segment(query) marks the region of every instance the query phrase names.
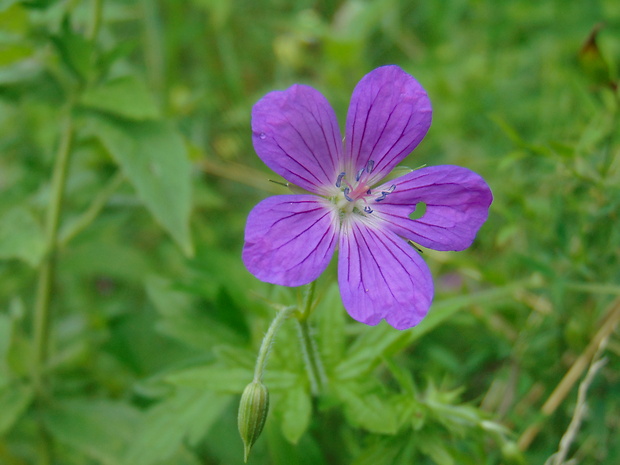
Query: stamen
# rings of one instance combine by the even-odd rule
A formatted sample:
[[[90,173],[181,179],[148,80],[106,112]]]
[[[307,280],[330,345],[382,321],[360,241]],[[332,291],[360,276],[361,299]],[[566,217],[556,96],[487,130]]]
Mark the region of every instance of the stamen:
[[[365,170],[365,168],[361,168],[363,169],[360,169],[356,175],[356,181],[359,181],[361,177]]]
[[[373,211],[369,206],[365,206],[364,208],[364,212],[369,213],[369,214],[373,212]]]
[[[339,188],[341,187],[342,180],[345,175],[345,172],[341,172],[338,176],[337,181],[335,185]]]
[[[343,192],[344,196],[349,202],[353,202],[353,199],[348,195],[350,192],[350,188],[348,187],[346,187]]]
[[[375,199],[376,202],[381,202],[379,201],[385,200],[386,197],[396,189],[396,187],[395,185],[391,185],[386,191],[381,191],[381,196]]]
[[[375,160],[369,160],[367,165],[366,170],[369,174],[371,173],[374,167],[375,162],[373,161]]]

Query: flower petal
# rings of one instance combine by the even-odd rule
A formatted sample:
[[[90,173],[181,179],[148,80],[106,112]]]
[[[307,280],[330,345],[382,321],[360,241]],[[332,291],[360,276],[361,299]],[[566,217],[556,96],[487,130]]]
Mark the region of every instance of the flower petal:
[[[465,168],[449,165],[443,165],[416,170],[389,183],[396,186],[394,191],[381,201],[373,203],[372,207],[378,217],[388,223],[391,231],[424,247],[442,251],[451,250],[456,251],[465,249],[471,245],[478,230],[487,219],[489,208],[493,198],[490,188],[479,175]],[[413,220],[408,218],[419,202],[426,203],[426,211],[421,218]]]
[[[283,195],[268,198],[259,203],[249,214],[245,231],[245,241],[242,257],[247,269],[260,280],[275,284],[287,286],[299,286],[315,280],[326,268],[333,254],[337,240],[337,214],[327,201],[312,195]]]
[[[418,145],[427,132],[431,124],[432,112],[430,101],[425,90],[415,79],[397,66],[391,65],[378,68],[366,75],[358,84],[353,93],[347,117],[345,144],[345,152],[353,164],[348,169],[357,172],[368,165],[369,161],[375,162],[368,184],[373,185],[384,177]]]
[[[272,170],[286,179],[308,191],[319,194],[326,193],[325,187],[333,188],[336,182],[342,153],[342,140],[336,116],[331,106],[322,94],[313,88],[303,85],[294,85],[286,90],[270,92],[255,104],[252,111],[253,144],[258,155]]]
[[[378,229],[358,221],[343,224],[340,240],[338,280],[343,303],[352,318],[369,325],[376,325],[383,318],[396,329],[406,329],[417,325],[427,313],[433,297],[433,284],[429,269],[418,253],[401,238],[388,230]]]

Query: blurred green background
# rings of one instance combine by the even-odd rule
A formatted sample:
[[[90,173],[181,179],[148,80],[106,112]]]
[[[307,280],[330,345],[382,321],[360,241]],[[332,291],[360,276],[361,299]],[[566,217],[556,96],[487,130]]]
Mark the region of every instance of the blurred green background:
[[[413,1],[157,0],[0,0],[0,465],[241,464],[244,452],[235,425],[240,390],[250,381],[258,346],[278,306],[297,303],[301,291],[261,284],[246,271],[240,259],[246,215],[265,196],[286,192],[253,152],[249,122],[252,105],[267,92],[303,82],[320,90],[334,106],[342,126],[354,84],[378,65],[398,64],[426,87],[434,107],[433,126],[406,166],[459,164],[482,174],[495,194],[489,217],[471,248],[461,253],[423,251],[437,284],[435,302],[428,319],[417,328],[401,333],[383,324],[373,328],[351,321],[340,304],[333,265],[318,282],[318,303],[310,321],[329,384],[312,394],[292,322],[285,322],[273,348],[265,382],[271,393],[271,413],[248,462],[259,464],[543,464],[556,450],[574,415],[583,422],[570,438],[566,456],[581,464],[620,464],[620,341],[616,327],[620,317],[620,117],[620,3],[616,0]],[[587,380],[581,383],[592,361],[603,359]]]

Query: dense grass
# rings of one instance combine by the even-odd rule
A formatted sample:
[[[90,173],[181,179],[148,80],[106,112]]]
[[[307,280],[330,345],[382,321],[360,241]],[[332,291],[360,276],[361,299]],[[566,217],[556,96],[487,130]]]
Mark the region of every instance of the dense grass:
[[[204,0],[2,1],[0,7],[0,464],[240,464],[244,450],[235,425],[239,395],[251,378],[261,340],[278,307],[302,302],[304,290],[278,288],[257,281],[245,270],[240,257],[246,215],[260,199],[285,191],[254,153],[249,126],[251,106],[266,92],[304,82],[326,94],[343,124],[353,86],[370,70],[384,64],[396,63],[423,83],[435,109],[431,131],[404,165],[460,164],[483,175],[495,193],[490,216],[470,250],[457,253],[423,251],[437,283],[435,302],[425,323],[402,333],[383,324],[369,328],[348,318],[339,300],[333,263],[317,283],[316,306],[309,321],[327,377],[318,390],[309,380],[293,320],[284,323],[273,347],[264,382],[271,391],[271,412],[248,463],[291,464],[476,464],[543,463],[557,451],[572,419],[582,421],[567,437],[565,463],[620,463],[620,341],[616,327],[620,318],[620,130],[618,80],[620,69],[620,3],[614,0],[578,1],[364,1]]]

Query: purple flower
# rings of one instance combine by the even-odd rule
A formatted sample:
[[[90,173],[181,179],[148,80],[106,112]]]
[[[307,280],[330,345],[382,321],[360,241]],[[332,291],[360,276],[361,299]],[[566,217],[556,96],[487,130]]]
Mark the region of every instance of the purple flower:
[[[428,312],[433,296],[433,283],[428,267],[408,240],[434,250],[462,250],[471,245],[478,230],[487,217],[492,195],[485,181],[472,171],[456,166],[439,166],[422,168],[388,181],[383,180],[421,141],[430,127],[432,110],[427,94],[417,81],[397,66],[384,66],[372,71],[361,80],[354,90],[347,117],[343,144],[335,113],[321,93],[306,85],[294,85],[286,90],[270,92],[255,105],[252,112],[253,144],[258,155],[271,169],[288,181],[306,190],[306,194],[274,196],[263,200],[250,212],[246,226],[243,259],[248,270],[260,280],[284,286],[299,286],[315,280],[327,267],[335,251],[339,248],[338,269],[339,288],[345,308],[355,320],[374,326],[383,318],[396,329],[406,329],[417,325]],[[426,207],[422,218],[410,219],[418,204]]]

